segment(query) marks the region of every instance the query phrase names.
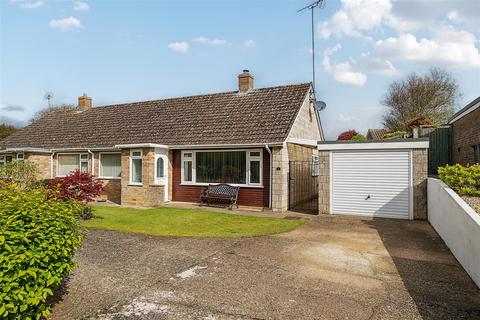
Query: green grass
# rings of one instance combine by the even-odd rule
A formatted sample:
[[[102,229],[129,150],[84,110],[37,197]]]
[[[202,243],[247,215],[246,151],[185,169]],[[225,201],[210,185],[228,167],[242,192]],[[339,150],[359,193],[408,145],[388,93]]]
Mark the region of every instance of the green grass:
[[[193,209],[173,208],[138,209],[101,206],[94,206],[94,214],[96,218],[84,221],[83,226],[93,228],[161,236],[192,237],[244,237],[268,235],[289,231],[303,224],[305,220],[288,220],[275,218],[246,216],[200,210]]]

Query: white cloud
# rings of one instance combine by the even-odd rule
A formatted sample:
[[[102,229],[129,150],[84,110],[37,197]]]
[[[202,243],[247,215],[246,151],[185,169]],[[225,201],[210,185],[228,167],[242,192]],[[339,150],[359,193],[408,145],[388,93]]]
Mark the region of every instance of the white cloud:
[[[76,1],[74,4],[73,9],[76,11],[83,11],[83,12],[91,10],[90,9],[88,3],[82,2],[80,1]]]
[[[426,62],[449,66],[474,67],[480,67],[480,54],[478,49],[475,45],[477,41],[473,34],[462,30],[459,31],[450,26],[444,26],[438,28],[432,39],[422,38],[418,39],[415,35],[409,33],[400,35],[399,37],[392,37],[382,40],[377,41],[375,45],[375,53],[380,56],[417,62]]]
[[[243,46],[246,49],[253,48],[255,46],[255,42],[252,40],[251,39],[244,41]]]
[[[333,80],[338,82],[361,87],[366,83],[367,79],[366,74],[359,72],[354,71],[350,62],[338,63],[331,63],[330,56],[341,48],[341,44],[338,44],[332,48],[328,48],[324,51],[323,66],[325,71],[330,75]]]
[[[337,116],[336,121],[337,121],[341,123],[353,123],[358,121],[360,119],[354,116],[345,116],[345,115],[341,113]]]
[[[31,10],[37,9],[43,6],[44,2],[42,1],[38,1],[34,2],[25,2],[20,4],[20,7],[24,9]]]
[[[373,73],[387,76],[391,76],[399,74],[399,72],[392,63],[392,62],[387,59],[380,57],[373,56],[369,53],[363,53],[359,59],[355,62],[355,66],[361,71],[367,73]]]
[[[54,29],[58,29],[62,31],[66,31],[71,30],[77,28],[83,28],[83,27],[80,21],[76,18],[72,16],[69,16],[71,17],[56,20],[54,19],[50,20],[49,25],[50,27]]]
[[[175,42],[168,44],[168,48],[173,49],[171,50],[175,51],[182,53],[186,53],[187,52],[189,48],[189,44],[186,42]]]
[[[210,39],[206,37],[201,36],[193,40],[194,42],[203,43],[201,44],[217,45],[215,46],[222,45],[226,45],[230,43],[225,40],[221,39]]]
[[[360,31],[368,31],[373,29],[380,25],[392,8],[391,0],[342,0],[342,4],[341,9],[336,12],[329,20],[319,25],[320,35],[324,38],[328,38],[332,35],[343,36],[341,35],[354,36],[361,36]]]

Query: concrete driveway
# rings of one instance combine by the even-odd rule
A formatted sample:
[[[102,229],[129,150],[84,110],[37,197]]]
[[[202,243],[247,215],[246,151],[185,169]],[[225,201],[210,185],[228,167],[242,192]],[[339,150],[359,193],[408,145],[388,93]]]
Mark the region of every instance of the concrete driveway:
[[[65,292],[56,305],[51,319],[471,319],[480,319],[480,292],[429,224],[421,221],[374,220],[344,217],[318,216],[306,225],[292,232],[274,236],[238,239],[207,239],[151,237],[113,232],[90,230],[86,242],[78,254],[79,267],[70,278],[65,287]]]

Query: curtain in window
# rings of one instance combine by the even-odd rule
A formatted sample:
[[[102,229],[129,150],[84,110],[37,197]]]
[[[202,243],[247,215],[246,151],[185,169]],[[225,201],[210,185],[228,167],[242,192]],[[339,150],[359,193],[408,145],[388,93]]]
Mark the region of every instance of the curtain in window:
[[[58,165],[59,163],[58,174],[60,176],[65,176],[72,172],[72,171],[79,170],[79,155],[77,154],[70,154],[66,155],[58,155]]]
[[[246,184],[246,151],[226,151],[224,152],[196,152],[196,181],[202,183],[225,183]]]
[[[100,161],[101,169],[101,176],[103,177],[116,178],[121,177],[121,155],[119,154],[102,154],[101,157]]]

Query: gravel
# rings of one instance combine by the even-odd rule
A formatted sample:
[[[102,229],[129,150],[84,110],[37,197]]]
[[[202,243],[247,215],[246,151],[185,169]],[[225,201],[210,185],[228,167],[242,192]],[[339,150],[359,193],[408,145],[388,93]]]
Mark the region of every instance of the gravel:
[[[463,200],[473,208],[479,215],[480,213],[480,197],[466,196],[462,196]]]

